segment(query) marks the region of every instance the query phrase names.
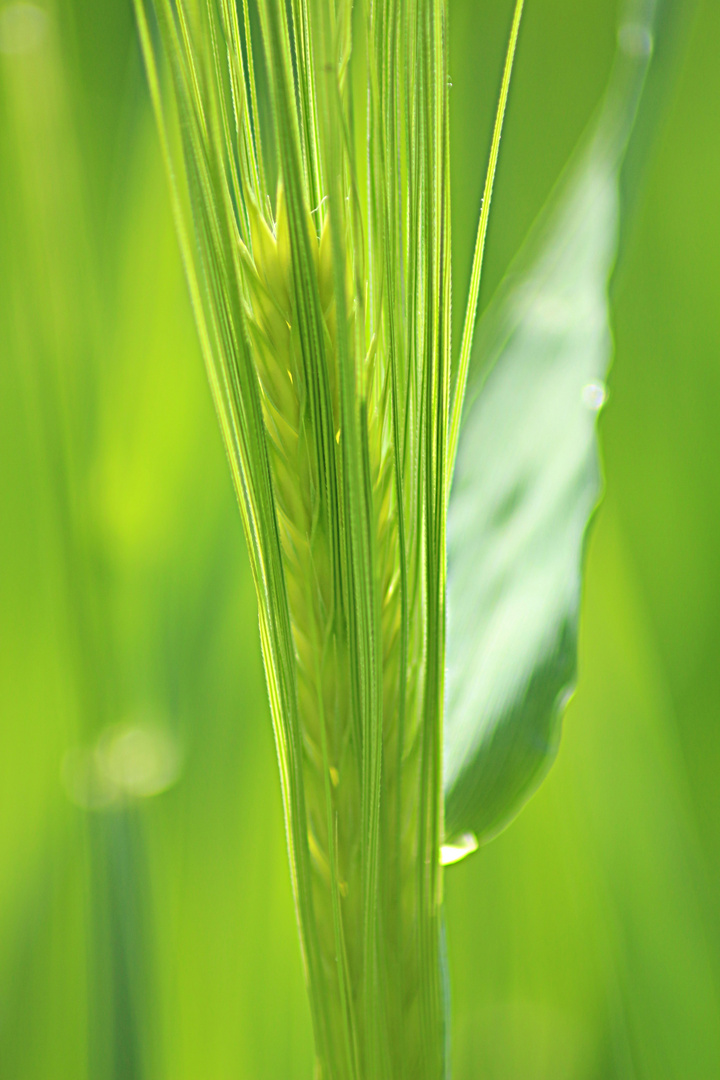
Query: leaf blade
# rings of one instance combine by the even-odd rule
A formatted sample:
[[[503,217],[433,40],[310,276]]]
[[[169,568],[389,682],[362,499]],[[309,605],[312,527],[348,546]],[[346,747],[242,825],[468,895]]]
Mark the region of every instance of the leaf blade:
[[[508,824],[540,783],[557,752],[563,710],[575,686],[583,556],[589,523],[601,495],[602,475],[596,439],[596,415],[605,399],[604,383],[612,356],[608,287],[620,236],[619,173],[647,70],[648,55],[620,51],[603,108],[587,142],[574,159],[479,325],[448,516],[448,660],[443,779],[447,838],[452,841],[472,832],[483,843]]]

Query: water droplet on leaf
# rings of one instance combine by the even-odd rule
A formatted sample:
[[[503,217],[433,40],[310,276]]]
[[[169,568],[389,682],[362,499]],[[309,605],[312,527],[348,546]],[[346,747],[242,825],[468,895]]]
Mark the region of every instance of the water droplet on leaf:
[[[467,832],[455,838],[450,842],[445,844],[441,847],[441,865],[446,866],[458,862],[478,849],[478,842],[476,836],[471,832]]]
[[[602,382],[591,382],[584,386],[581,393],[582,402],[591,411],[598,412],[603,406],[607,399],[607,392],[606,388]]]

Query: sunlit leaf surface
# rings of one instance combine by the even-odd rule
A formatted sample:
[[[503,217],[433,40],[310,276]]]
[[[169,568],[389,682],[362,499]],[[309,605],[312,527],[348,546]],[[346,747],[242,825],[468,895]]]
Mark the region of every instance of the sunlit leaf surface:
[[[589,141],[577,156],[479,325],[474,354],[476,377],[465,406],[448,526],[448,659],[444,775],[448,840],[472,832],[482,842],[505,826],[536,786],[556,754],[562,714],[574,686],[584,540],[602,485],[596,438],[596,418],[606,399],[605,381],[612,353],[607,287],[619,240],[619,173],[650,52],[649,30],[635,26],[619,36],[619,54],[606,100]]]

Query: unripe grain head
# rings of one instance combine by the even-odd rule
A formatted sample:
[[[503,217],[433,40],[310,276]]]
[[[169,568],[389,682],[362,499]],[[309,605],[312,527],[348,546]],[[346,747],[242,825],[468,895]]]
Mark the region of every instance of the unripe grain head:
[[[258,0],[256,8],[233,0],[135,0],[152,93],[171,174],[175,212],[206,364],[240,504],[257,592],[261,635],[283,792],[291,869],[315,1030],[319,1075],[328,1080],[442,1080],[445,1069],[445,1014],[440,971],[441,754],[445,626],[445,514],[475,306],[468,310],[451,423],[449,149],[446,0],[360,0],[354,16],[351,0]],[[163,96],[153,33],[158,33],[171,91]],[[272,200],[266,182],[268,172],[281,178]],[[477,241],[481,258],[487,214]]]

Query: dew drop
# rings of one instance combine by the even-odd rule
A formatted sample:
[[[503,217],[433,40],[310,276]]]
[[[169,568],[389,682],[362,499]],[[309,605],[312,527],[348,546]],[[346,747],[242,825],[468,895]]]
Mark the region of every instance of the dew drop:
[[[581,399],[586,408],[594,412],[598,412],[606,402],[607,398],[607,391],[605,385],[601,382],[590,382],[584,386],[581,392]]]
[[[444,844],[441,848],[441,855],[440,859],[441,865],[446,866],[458,862],[478,849],[478,841],[475,835],[471,831],[454,838],[450,843]]]

